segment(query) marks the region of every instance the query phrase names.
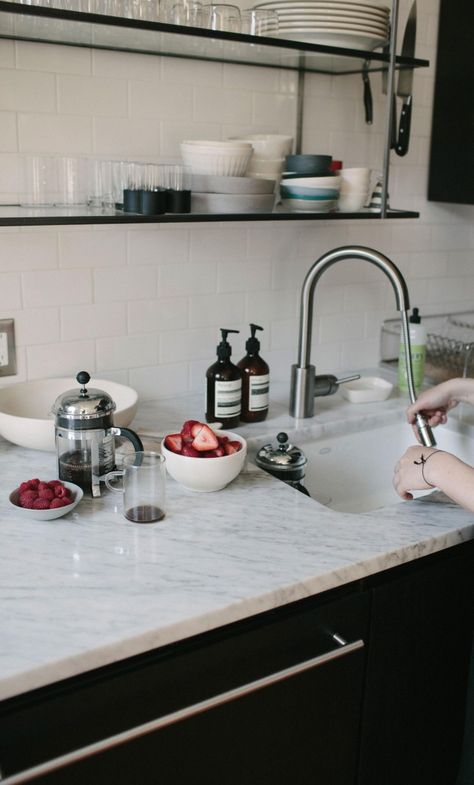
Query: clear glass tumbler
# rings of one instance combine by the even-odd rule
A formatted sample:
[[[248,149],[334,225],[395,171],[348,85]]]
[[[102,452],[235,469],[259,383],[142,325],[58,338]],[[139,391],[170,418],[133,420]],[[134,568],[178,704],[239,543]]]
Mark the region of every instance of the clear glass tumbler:
[[[123,513],[126,519],[136,523],[154,523],[164,518],[166,507],[166,477],[165,458],[161,454],[150,451],[143,451],[126,455],[123,460],[123,469],[110,472],[105,476],[106,487],[115,492],[121,492],[123,499]],[[118,487],[112,482],[118,478],[122,478],[122,485]]]

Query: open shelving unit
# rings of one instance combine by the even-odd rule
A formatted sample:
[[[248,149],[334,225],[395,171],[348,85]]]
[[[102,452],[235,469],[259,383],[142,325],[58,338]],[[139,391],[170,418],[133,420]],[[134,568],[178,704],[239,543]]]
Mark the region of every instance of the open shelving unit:
[[[94,13],[86,13],[0,0],[0,38],[155,55],[293,70],[298,72],[302,81],[305,73],[318,73],[342,76],[362,72],[364,63],[368,63],[368,71],[388,71],[390,84],[395,69],[426,67],[430,62],[420,59],[411,59],[395,56],[391,42],[392,52],[370,51],[285,40],[280,38],[259,37],[110,16]],[[330,220],[397,218],[417,218],[418,212],[383,208],[379,214],[365,210],[355,213],[320,213],[286,212],[278,208],[271,213],[215,214],[192,214],[147,216],[137,214],[83,209],[23,208],[17,205],[0,206],[0,226],[53,225],[88,223],[160,223],[229,221],[308,220]]]

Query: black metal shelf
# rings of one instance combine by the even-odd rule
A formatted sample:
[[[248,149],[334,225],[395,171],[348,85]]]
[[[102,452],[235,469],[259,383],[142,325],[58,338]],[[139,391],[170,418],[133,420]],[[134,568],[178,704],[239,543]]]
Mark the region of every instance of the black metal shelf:
[[[296,220],[327,221],[353,219],[381,219],[380,214],[366,210],[351,213],[333,212],[328,213],[290,212],[277,208],[273,212],[263,213],[206,213],[168,214],[151,216],[113,211],[88,210],[84,208],[64,208],[56,211],[52,208],[23,208],[15,206],[0,207],[0,226],[27,226],[105,224],[191,223],[202,222],[257,221],[292,221]],[[419,218],[419,212],[391,209],[386,217],[390,219],[405,218]]]
[[[361,72],[364,62],[370,61],[369,70],[380,71],[387,67],[389,55],[380,51],[370,51],[294,41],[279,38],[259,37],[117,17],[37,6],[0,0],[0,38],[159,55],[190,59],[208,60],[228,63],[341,75]],[[430,63],[426,60],[405,58],[400,56],[396,60],[396,67],[426,67]]]

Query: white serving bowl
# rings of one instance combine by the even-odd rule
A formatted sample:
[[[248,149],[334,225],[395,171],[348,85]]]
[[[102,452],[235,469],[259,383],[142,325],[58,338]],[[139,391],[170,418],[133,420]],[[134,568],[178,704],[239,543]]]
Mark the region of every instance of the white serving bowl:
[[[226,140],[222,141],[206,140],[183,140],[182,145],[197,147],[201,149],[224,151],[222,152],[241,150],[243,149],[248,150],[249,146],[253,146],[249,143],[251,142]]]
[[[181,154],[184,164],[190,168],[192,174],[227,176],[244,176],[249,162],[253,153],[253,147],[249,144],[238,147],[229,147],[211,146],[204,144],[182,142],[181,147]]]
[[[288,185],[280,184],[280,193],[283,198],[302,198],[325,199],[339,199],[339,188],[329,188],[311,187]]]
[[[63,485],[71,491],[72,503],[66,506],[52,509],[38,510],[20,507],[18,503],[19,497],[19,488],[15,489],[9,496],[9,500],[11,505],[19,515],[26,519],[47,521],[56,519],[65,515],[72,511],[79,503],[83,497],[83,490],[77,485],[63,481]]]
[[[219,436],[226,436],[232,441],[239,441],[243,446],[238,452],[220,457],[206,458],[199,458],[184,456],[173,452],[166,448],[163,438],[161,446],[162,453],[165,457],[167,470],[172,478],[189,490],[204,492],[214,492],[222,489],[238,476],[244,465],[247,452],[247,444],[244,438],[237,433],[219,430]]]
[[[0,390],[0,435],[14,444],[31,449],[55,451],[54,417],[51,413],[51,409],[57,397],[68,390],[75,389],[79,390],[79,384],[74,378],[67,377],[38,380],[13,384]],[[125,427],[130,424],[136,413],[138,402],[138,395],[132,388],[113,382],[93,377],[89,386],[106,391],[116,403],[116,409],[113,415],[114,424],[119,427]]]
[[[260,157],[270,159],[284,158],[292,152],[293,136],[274,134],[251,134],[244,137],[233,137],[230,141],[241,141],[251,143],[256,154]]]
[[[269,179],[265,181],[255,177],[229,177],[205,175],[191,175],[191,190],[196,193],[240,195],[249,195],[253,194],[260,195],[273,193],[275,182]]]
[[[247,167],[247,174],[251,174],[255,172],[271,175],[276,175],[280,176],[283,170],[285,159],[270,159],[260,158],[257,156],[253,155]]]

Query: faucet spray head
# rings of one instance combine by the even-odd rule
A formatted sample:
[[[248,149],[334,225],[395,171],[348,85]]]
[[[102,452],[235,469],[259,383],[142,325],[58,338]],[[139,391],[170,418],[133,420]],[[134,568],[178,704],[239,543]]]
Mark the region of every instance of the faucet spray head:
[[[421,413],[416,413],[416,423],[421,443],[426,447],[436,447],[436,442],[432,430],[425,418]]]

